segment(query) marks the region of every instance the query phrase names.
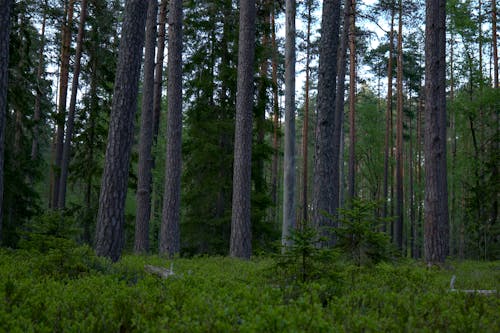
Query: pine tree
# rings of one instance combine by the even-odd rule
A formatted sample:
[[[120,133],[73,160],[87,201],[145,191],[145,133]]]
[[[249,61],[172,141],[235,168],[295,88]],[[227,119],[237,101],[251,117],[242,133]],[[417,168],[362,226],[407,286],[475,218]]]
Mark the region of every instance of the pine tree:
[[[134,117],[137,105],[138,84],[145,30],[145,25],[147,13],[147,2],[142,0],[128,0],[126,4],[122,32],[115,84],[108,142],[106,151],[104,171],[102,181],[96,232],[96,255],[110,257],[114,262],[120,258],[124,243],[124,208],[127,191],[130,157],[134,125]]]

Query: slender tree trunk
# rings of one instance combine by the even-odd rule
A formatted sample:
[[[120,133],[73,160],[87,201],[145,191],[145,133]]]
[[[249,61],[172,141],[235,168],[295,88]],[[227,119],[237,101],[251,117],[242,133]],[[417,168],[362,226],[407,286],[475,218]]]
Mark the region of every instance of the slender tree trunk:
[[[492,6],[492,41],[493,55],[494,77],[494,86],[495,88],[499,88],[499,77],[498,54],[497,31],[497,11],[496,0],[492,0],[491,2]]]
[[[335,144],[331,138],[335,124],[335,113],[339,111],[335,109],[336,101],[336,89],[339,36],[340,0],[325,0],[323,4],[322,23],[321,27],[322,31],[319,55],[319,71],[318,84],[316,137],[313,198],[314,216],[313,221],[323,235],[328,237],[327,243],[331,246],[334,242],[334,238],[324,227],[333,227],[337,223],[324,216],[325,212],[331,215],[335,215],[338,189],[333,187],[333,175],[339,171],[334,169],[334,149]]]
[[[0,0],[0,26],[3,27],[0,31],[0,245],[2,241],[3,199],[4,187],[4,162],[5,140],[5,136],[7,105],[8,77],[9,53],[10,19],[10,15],[12,0]]]
[[[59,91],[58,108],[58,112],[56,120],[57,128],[56,132],[55,153],[54,165],[52,166],[53,188],[51,203],[51,207],[55,209],[59,209],[59,189],[63,151],[64,139],[64,134],[66,111],[70,61],[71,45],[72,27],[74,7],[74,0],[70,0],[68,1],[62,29],[62,43],[61,54],[60,77]]]
[[[308,184],[309,182],[308,177],[309,155],[308,149],[309,141],[309,125],[310,91],[310,76],[311,68],[310,70],[311,54],[311,40],[312,12],[312,5],[310,1],[307,1],[307,17],[306,40],[306,55],[305,78],[304,116],[302,134],[302,153],[303,159],[302,190],[302,219],[304,222],[308,222],[308,192],[309,188]]]
[[[425,259],[428,264],[443,263],[449,251],[448,199],[447,190],[446,157],[446,84],[445,51],[446,41],[445,37],[446,1],[442,0],[426,0],[426,29],[425,52],[426,60],[425,79],[426,93],[424,147],[425,161],[425,202],[424,206],[425,234],[424,242],[425,254]]]
[[[160,253],[171,257],[180,252],[180,210],[181,170],[182,152],[181,154],[182,142],[182,27],[183,21],[182,0],[171,0],[170,3],[168,24],[169,22],[168,61],[168,82],[167,93],[168,105],[167,128],[167,139],[165,173],[165,187],[163,201],[162,221],[160,231]]]
[[[401,252],[403,249],[403,229],[404,209],[403,205],[404,201],[403,182],[403,44],[402,40],[403,36],[402,0],[399,0],[398,40],[397,41],[397,108],[396,131],[396,199],[396,220],[394,226],[394,240],[396,245]]]
[[[274,151],[272,163],[271,178],[271,191],[274,208],[273,221],[277,220],[274,216],[278,210],[278,173],[279,151],[279,128],[280,116],[278,92],[278,52],[276,40],[275,10],[273,5],[273,12],[271,17],[272,33],[272,47],[273,51],[272,62],[272,81],[273,103],[273,151]]]
[[[144,40],[148,2],[143,0],[128,0],[126,3],[115,82],[115,86],[110,120],[109,133],[102,179],[96,230],[96,255],[105,256],[117,261],[120,257],[124,243],[124,220],[131,149],[134,130],[134,118],[137,106],[138,85]]]
[[[45,0],[44,4],[43,15],[40,40],[40,47],[38,56],[37,81],[37,86],[35,100],[35,104],[33,120],[34,121],[33,130],[33,134],[31,154],[31,160],[35,161],[38,156],[39,136],[39,124],[41,116],[41,102],[43,94],[41,83],[42,77],[44,73],[45,69],[44,59],[45,41],[45,36],[47,12],[47,0]]]
[[[349,28],[350,71],[349,103],[349,124],[350,128],[349,135],[349,172],[349,179],[348,183],[349,193],[349,200],[352,200],[356,195],[355,173],[356,165],[356,158],[355,154],[356,138],[355,115],[356,84],[356,33],[355,20],[356,0],[352,0],[351,4],[352,8],[351,13],[351,18]]]
[[[408,158],[409,162],[409,192],[410,228],[411,226],[410,235],[410,243],[411,257],[415,259],[417,258],[416,241],[417,235],[416,231],[417,229],[415,223],[415,207],[414,178],[414,167],[413,144],[413,138],[412,117],[409,120],[409,154]]]
[[[296,227],[295,196],[295,160],[296,156],[295,151],[295,57],[295,17],[296,13],[295,0],[287,0],[285,5],[286,7],[286,30],[285,53],[285,139],[284,174],[284,191],[283,196],[284,200],[283,209],[282,246],[291,246],[290,233]]]
[[[153,109],[153,140],[156,142],[159,130],[161,110],[161,104],[163,81],[163,68],[166,33],[166,21],[168,0],[161,0],[159,9],[157,49],[155,69],[154,80]]]
[[[232,215],[231,228],[230,251],[231,257],[250,258],[252,250],[251,237],[250,201],[251,187],[251,154],[252,132],[253,86],[253,74],[255,39],[255,17],[256,13],[255,0],[240,0],[239,44],[238,57],[238,70],[237,90],[234,162],[233,185]]]
[[[74,67],[70,101],[65,139],[62,156],[60,180],[58,194],[58,209],[65,209],[67,182],[70,157],[71,144],[73,136],[76,102],[79,83],[79,78],[81,66],[81,60],[86,17],[87,13],[87,0],[81,0],[80,20],[79,25],[75,55],[75,62]]]
[[[155,66],[155,53],[157,33],[157,24],[158,0],[149,0],[146,28],[144,64],[144,75],[141,114],[141,122],[139,146],[138,175],[138,181],[136,199],[137,206],[136,211],[134,253],[146,253],[149,249],[149,223],[151,214],[151,210],[152,156],[151,151],[154,133],[153,116],[153,107],[155,82],[154,78]]]
[[[382,215],[384,218],[388,216],[388,204],[389,196],[388,198],[389,179],[390,167],[389,165],[390,149],[392,141],[392,133],[391,129],[392,117],[392,102],[393,80],[392,74],[393,70],[393,51],[394,21],[394,15],[395,17],[394,8],[391,11],[391,23],[389,37],[389,48],[388,69],[387,102],[386,125],[385,139],[384,158],[384,183],[383,187],[384,195],[384,202],[383,213]]]

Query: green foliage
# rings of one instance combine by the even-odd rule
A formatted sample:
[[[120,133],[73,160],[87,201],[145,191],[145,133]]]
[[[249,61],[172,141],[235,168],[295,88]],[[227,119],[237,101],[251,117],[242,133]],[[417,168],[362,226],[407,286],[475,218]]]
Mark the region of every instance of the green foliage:
[[[379,204],[372,201],[366,201],[355,198],[350,203],[350,208],[339,208],[340,223],[338,227],[331,229],[336,236],[337,241],[336,246],[345,254],[358,266],[366,264],[375,263],[391,259],[396,252],[391,243],[390,238],[386,233],[381,231],[383,224],[390,222],[391,218],[382,218],[375,215]]]
[[[498,262],[486,263],[468,262],[451,264],[456,266],[453,271],[426,268],[423,264],[409,262],[396,265],[381,262],[373,267],[347,268],[342,272],[354,271],[353,279],[345,280],[343,292],[335,294],[329,302],[324,302],[325,281],[317,280],[302,284],[303,291],[292,298],[284,297],[289,291],[270,283],[265,273],[275,264],[269,259],[246,261],[217,257],[203,257],[192,259],[176,259],[174,263],[174,275],[164,280],[146,273],[143,268],[145,264],[169,268],[171,262],[155,256],[125,256],[118,264],[102,260],[100,268],[68,279],[57,272],[41,272],[33,268],[42,264],[43,256],[34,252],[16,251],[0,249],[0,331],[15,332],[33,331],[40,332],[76,331],[91,332],[164,332],[226,332],[230,331],[249,332],[385,332],[390,331],[433,332],[497,332],[500,324],[497,313],[500,302],[499,298],[446,292],[451,275],[457,275],[457,288],[479,287],[483,289],[497,288],[500,275]]]

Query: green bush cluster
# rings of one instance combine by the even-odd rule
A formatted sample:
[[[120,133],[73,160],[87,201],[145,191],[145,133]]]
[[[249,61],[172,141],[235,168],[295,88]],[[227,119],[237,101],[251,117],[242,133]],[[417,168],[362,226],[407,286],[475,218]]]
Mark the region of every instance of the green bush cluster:
[[[498,289],[500,278],[499,262],[485,264],[469,262],[454,265],[453,270],[428,269],[423,265],[413,262],[392,264],[384,263],[361,267],[351,264],[333,265],[339,271],[336,279],[321,278],[320,274],[294,287],[300,290],[292,297],[287,297],[288,290],[269,278],[269,273],[276,264],[272,259],[259,258],[249,261],[220,257],[201,257],[190,259],[173,259],[174,276],[163,279],[145,272],[144,264],[170,268],[171,261],[155,256],[126,256],[116,264],[95,257],[88,248],[75,246],[67,254],[65,270],[75,269],[68,263],[78,263],[80,274],[62,274],[59,266],[46,266],[51,256],[37,251],[0,249],[0,332],[258,332],[498,332],[500,327],[498,312],[500,301],[498,296],[483,296],[448,292],[450,275],[457,275],[457,288],[480,287],[484,289]],[[332,281],[339,282],[335,291],[328,294],[325,290],[331,287]],[[330,296],[325,303],[325,293]]]

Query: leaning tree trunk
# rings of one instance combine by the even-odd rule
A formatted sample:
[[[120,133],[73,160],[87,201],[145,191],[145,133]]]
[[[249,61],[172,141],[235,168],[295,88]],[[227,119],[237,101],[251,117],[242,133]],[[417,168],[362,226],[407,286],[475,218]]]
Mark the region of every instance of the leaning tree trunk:
[[[4,173],[5,127],[6,120],[7,102],[8,75],[9,53],[10,18],[11,0],[0,0],[0,26],[3,27],[0,31],[0,245],[2,240],[3,195],[4,189],[4,181],[3,177]]]
[[[73,137],[76,103],[81,65],[81,60],[86,17],[87,13],[87,0],[82,0],[81,3],[80,18],[75,55],[75,62],[74,66],[70,102],[70,106],[69,106],[65,141],[63,147],[58,195],[58,203],[57,207],[61,209],[65,209],[66,199],[66,195],[68,172],[70,158],[71,142]]]
[[[138,85],[142,56],[142,51],[144,40],[148,2],[143,0],[128,0],[126,4],[116,75],[112,109],[110,119],[109,133],[102,179],[96,230],[96,255],[105,256],[117,261],[120,257],[124,243],[124,213],[128,182],[130,158],[134,128],[134,120],[137,104]]]
[[[295,50],[295,17],[296,11],[295,4],[295,0],[286,0],[286,30],[285,53],[285,141],[284,164],[283,218],[282,233],[282,246],[291,246],[290,235],[296,224],[295,203],[295,143]]]
[[[230,248],[230,256],[249,259],[252,251],[251,234],[251,206],[250,202],[251,186],[251,159],[253,92],[253,75],[255,40],[255,21],[256,11],[255,0],[240,0],[238,68],[236,112],[235,139],[232,210]]]
[[[333,185],[333,175],[339,171],[334,169],[334,147],[336,143],[331,138],[335,124],[335,113],[340,111],[335,109],[336,94],[337,60],[339,40],[340,0],[325,0],[323,4],[322,23],[322,32],[320,44],[317,107],[317,117],[316,132],[314,178],[313,201],[314,223],[323,235],[328,235],[327,243],[333,244],[334,238],[324,229],[334,226],[335,222],[322,214],[336,215],[336,202],[338,202],[338,190]]]
[[[445,29],[446,11],[446,0],[426,0],[426,6],[425,73],[425,94],[426,92],[424,147],[425,165],[424,238],[425,259],[428,264],[443,263],[448,255],[449,245],[448,204],[447,185],[446,162],[446,77],[445,57],[446,33]]]
[[[69,0],[65,15],[64,22],[62,28],[62,41],[61,56],[60,75],[58,107],[58,111],[56,121],[57,126],[56,133],[55,149],[54,164],[51,171],[52,175],[53,190],[51,200],[51,207],[58,210],[60,176],[62,160],[64,140],[64,134],[66,111],[69,76],[72,28],[74,5],[74,0]]]
[[[180,252],[180,201],[181,179],[182,113],[182,23],[183,17],[181,0],[170,0],[169,25],[168,58],[168,83],[167,92],[168,106],[167,129],[167,139],[165,173],[165,184],[162,217],[162,221],[160,231],[160,253],[168,256],[172,256]]]
[[[143,253],[149,251],[149,225],[151,210],[151,204],[152,156],[151,151],[154,133],[153,116],[154,85],[155,57],[155,53],[157,32],[156,28],[157,22],[158,0],[150,0],[148,7],[144,63],[144,72],[142,102],[141,115],[141,122],[139,146],[138,175],[138,179],[136,201],[137,206],[136,211],[135,236],[134,252],[139,253]]]

